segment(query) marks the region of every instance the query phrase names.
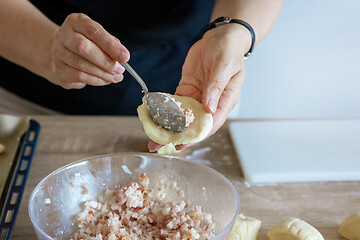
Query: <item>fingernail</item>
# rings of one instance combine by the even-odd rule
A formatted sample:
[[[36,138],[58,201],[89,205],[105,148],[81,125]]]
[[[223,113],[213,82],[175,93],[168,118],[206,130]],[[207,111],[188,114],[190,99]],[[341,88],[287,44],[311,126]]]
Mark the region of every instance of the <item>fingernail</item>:
[[[116,63],[114,71],[115,73],[122,74],[124,71],[125,70],[123,66],[117,62]]]
[[[209,103],[209,108],[212,113],[215,113],[217,108],[217,102],[214,98],[210,98]]]
[[[118,59],[119,61],[123,61],[127,60],[127,55],[129,54],[125,51],[123,50],[122,49],[118,55]]]
[[[117,75],[114,75],[114,80],[117,82],[119,82],[123,80],[123,75],[121,74]]]
[[[120,41],[117,37],[113,36],[117,42],[121,42]]]

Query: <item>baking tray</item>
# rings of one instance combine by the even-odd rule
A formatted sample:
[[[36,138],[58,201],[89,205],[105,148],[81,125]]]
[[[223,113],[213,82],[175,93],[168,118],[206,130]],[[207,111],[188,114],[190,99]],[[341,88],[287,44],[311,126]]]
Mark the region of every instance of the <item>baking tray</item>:
[[[5,146],[5,151],[0,154],[0,236],[0,240],[6,240],[10,239],[24,190],[31,163],[35,149],[40,129],[40,125],[34,120],[28,117],[19,117],[10,115],[0,114],[0,143]]]

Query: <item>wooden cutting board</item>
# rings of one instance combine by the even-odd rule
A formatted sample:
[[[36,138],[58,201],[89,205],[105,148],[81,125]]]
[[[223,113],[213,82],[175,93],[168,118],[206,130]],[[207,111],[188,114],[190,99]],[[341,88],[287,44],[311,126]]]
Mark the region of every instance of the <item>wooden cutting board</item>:
[[[306,120],[302,121],[239,121],[230,123],[230,131],[235,148],[246,180],[252,183],[300,182],[309,181],[345,181],[360,180],[360,120]]]

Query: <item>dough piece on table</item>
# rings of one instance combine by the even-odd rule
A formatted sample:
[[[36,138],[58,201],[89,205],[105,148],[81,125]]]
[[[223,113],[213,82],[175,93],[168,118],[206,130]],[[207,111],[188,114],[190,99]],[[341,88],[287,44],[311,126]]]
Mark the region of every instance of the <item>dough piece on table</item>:
[[[0,143],[0,154],[4,152],[5,150],[5,146],[4,145]]]
[[[271,240],[324,240],[323,236],[321,235],[319,231],[305,221],[295,218],[290,218],[281,221],[268,232],[267,235],[270,239]]]
[[[345,238],[351,240],[360,240],[360,212],[356,212],[347,217],[342,223],[339,230],[337,231]]]
[[[195,119],[185,131],[181,132],[173,132],[161,127],[154,122],[143,104],[138,107],[137,110],[139,118],[143,125],[144,130],[148,137],[155,142],[162,145],[172,144],[174,145],[196,143],[202,141],[208,135],[212,128],[213,124],[213,119],[211,114],[206,112],[205,111],[202,104],[196,100],[192,98],[183,96],[172,95],[168,94],[169,96],[174,98],[176,101],[181,103],[181,108],[186,109],[186,108],[191,109],[195,117]]]
[[[261,224],[261,221],[257,219],[245,216],[243,214],[239,214],[237,217],[232,230],[228,239],[229,240],[256,240]]]

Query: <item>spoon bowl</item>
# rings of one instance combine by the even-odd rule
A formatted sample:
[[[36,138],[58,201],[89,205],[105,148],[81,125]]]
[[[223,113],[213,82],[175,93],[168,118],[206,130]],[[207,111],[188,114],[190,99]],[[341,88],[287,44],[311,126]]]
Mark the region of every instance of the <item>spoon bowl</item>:
[[[152,118],[154,122],[166,129],[176,132],[181,132],[185,130],[186,120],[184,113],[176,102],[171,98],[165,94],[160,92],[150,92],[145,95],[145,103],[146,101],[145,107]],[[179,109],[180,108],[180,112]]]
[[[183,132],[186,128],[186,118],[184,113],[180,106],[176,103],[174,99],[163,93],[159,92],[149,92],[147,86],[141,78],[128,63],[122,63],[122,65],[135,79],[141,86],[145,96],[143,99],[144,104],[149,114],[155,123],[164,128],[176,132]]]

